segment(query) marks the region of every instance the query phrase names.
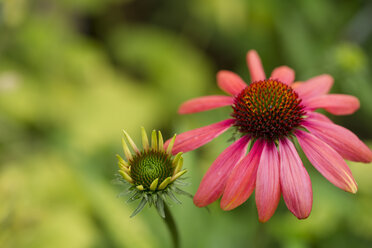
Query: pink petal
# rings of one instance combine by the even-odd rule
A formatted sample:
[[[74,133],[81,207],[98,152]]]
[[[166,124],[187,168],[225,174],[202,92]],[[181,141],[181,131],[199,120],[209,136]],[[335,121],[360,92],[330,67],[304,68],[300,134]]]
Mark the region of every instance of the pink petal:
[[[294,70],[286,66],[282,66],[274,69],[271,75],[272,80],[273,79],[276,79],[288,85],[292,84],[295,78],[295,74]]]
[[[176,136],[175,142],[171,152],[174,154],[181,152],[187,152],[196,149],[201,146],[209,142],[213,139],[217,137],[224,132],[230,127],[234,124],[235,120],[233,119],[229,119],[216,123],[203,127],[188,131]],[[171,139],[168,139],[164,145],[166,149]]]
[[[218,85],[222,90],[229,94],[234,96],[240,93],[247,85],[238,75],[232,72],[228,71],[219,71],[217,75],[217,79]]]
[[[246,152],[249,140],[249,136],[244,136],[236,141],[221,153],[208,170],[203,178],[199,187],[194,197],[194,204],[199,207],[203,207],[208,205],[216,200],[221,196],[226,184],[227,179],[231,171],[234,167],[242,158]]]
[[[331,76],[327,74],[323,74],[312,78],[303,83],[300,84],[295,87],[295,90],[298,94],[303,100],[322,95],[327,94],[330,90],[332,86],[334,81],[332,77]]]
[[[293,83],[292,82],[291,86],[294,90],[295,89],[302,85],[304,83],[300,81],[297,81]]]
[[[255,186],[258,165],[260,160],[261,153],[263,148],[263,144],[260,140],[256,141],[248,155],[235,166],[230,175],[227,182],[220,205],[223,210],[230,210],[236,208],[247,200],[253,191]]]
[[[228,106],[233,104],[234,98],[229,96],[204,96],[206,97],[201,97],[192,99],[185,102],[181,105],[178,111],[179,114],[187,114],[205,111],[225,106]]]
[[[268,221],[274,213],[278,205],[280,198],[280,194],[279,167],[279,157],[277,149],[274,143],[270,142],[265,144],[262,152],[257,173],[256,184],[256,190],[255,195],[256,199],[256,203],[258,211],[259,221],[264,222]]]
[[[310,109],[315,109],[322,108],[333,114],[338,115],[346,115],[354,113],[359,107],[360,105],[359,101],[356,97],[348,95],[336,94],[326,94],[328,95],[323,95],[311,98],[307,100],[306,101],[306,107]]]
[[[372,151],[353,133],[349,130],[341,126],[331,123],[327,122],[319,121],[310,117],[303,124],[310,132],[326,143],[330,146],[344,158],[352,161],[368,163],[372,161]]]
[[[250,50],[247,54],[247,62],[251,77],[252,82],[263,80],[267,79],[266,78],[263,67],[261,61],[261,60],[258,54],[255,50]]]
[[[280,152],[280,180],[281,188],[284,200],[288,208],[297,218],[302,219],[307,218],[311,212],[313,199],[312,194],[312,188],[310,178],[306,170],[303,165],[301,160],[292,142],[286,138],[281,140],[279,146]]]
[[[320,121],[326,122],[333,123],[328,117],[320,113],[314,112],[309,112],[311,111],[307,112],[307,115],[313,119]]]
[[[297,136],[299,143],[303,150],[309,160],[313,165],[325,178],[336,186],[344,190],[352,193],[356,193],[357,189],[357,185],[348,166],[339,154],[328,145],[313,135],[309,133],[299,130],[294,134]]]

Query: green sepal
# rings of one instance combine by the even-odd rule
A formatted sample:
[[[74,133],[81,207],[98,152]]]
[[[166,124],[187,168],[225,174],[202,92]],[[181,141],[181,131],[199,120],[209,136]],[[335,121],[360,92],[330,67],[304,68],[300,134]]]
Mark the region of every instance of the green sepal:
[[[139,204],[132,214],[131,214],[130,218],[131,218],[138,214],[145,206],[147,202],[145,198],[142,198],[141,202]]]
[[[156,202],[156,207],[159,214],[162,218],[165,218],[164,205],[163,199],[159,198]]]
[[[163,200],[167,205],[172,206],[173,205],[169,197],[165,197],[167,196],[167,192],[168,190],[164,192],[160,195]]]
[[[181,201],[178,200],[171,190],[168,190],[167,192],[167,196],[173,201],[179,204],[181,204]]]
[[[143,196],[146,200],[146,201],[149,205],[150,208],[152,205],[152,200],[151,195],[149,198],[149,195],[145,193]]]
[[[140,198],[141,198],[142,194],[142,192],[137,190],[136,190],[134,194],[125,202],[129,203],[132,202]]]
[[[175,187],[174,189],[175,193],[179,194],[184,195],[192,199],[193,199],[194,196],[191,194],[178,188],[179,187]]]
[[[158,194],[152,194],[151,196],[154,203],[155,204],[157,202],[158,198]]]

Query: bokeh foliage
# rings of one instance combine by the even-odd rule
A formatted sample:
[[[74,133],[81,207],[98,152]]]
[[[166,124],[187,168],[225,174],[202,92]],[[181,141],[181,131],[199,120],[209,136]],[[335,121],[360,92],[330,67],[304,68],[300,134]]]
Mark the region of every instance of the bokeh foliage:
[[[122,127],[139,143],[139,126],[161,129],[167,136],[221,120],[230,112],[227,108],[189,116],[178,116],[176,112],[181,101],[197,96],[221,93],[215,84],[215,73],[221,69],[233,70],[249,81],[244,56],[249,49],[255,49],[260,53],[267,74],[276,66],[286,64],[296,69],[296,79],[300,81],[327,72],[335,77],[335,85],[331,91],[355,95],[361,100],[361,109],[352,116],[331,118],[355,132],[366,142],[372,139],[370,128],[372,116],[372,77],[371,73],[372,41],[371,28],[372,4],[368,1],[334,1],[328,0],[300,1],[193,0],[187,1],[158,0],[0,0],[0,247],[170,247],[169,236],[160,218],[150,209],[132,219],[128,218],[135,205],[128,205],[116,197],[121,190],[111,182],[116,169],[115,153],[121,153],[120,137]],[[183,205],[171,207],[181,230],[182,247],[372,247],[372,165],[350,164],[360,188],[356,195],[347,194],[334,187],[323,178],[307,163],[313,185],[314,197],[313,212],[307,220],[299,221],[287,210],[282,200],[272,220],[259,225],[253,197],[231,213],[220,210],[217,203],[210,206],[211,213],[195,207],[189,199],[182,197]],[[193,194],[207,168],[228,143],[231,133],[227,133],[205,147],[185,155],[185,163],[192,184],[187,190]]]

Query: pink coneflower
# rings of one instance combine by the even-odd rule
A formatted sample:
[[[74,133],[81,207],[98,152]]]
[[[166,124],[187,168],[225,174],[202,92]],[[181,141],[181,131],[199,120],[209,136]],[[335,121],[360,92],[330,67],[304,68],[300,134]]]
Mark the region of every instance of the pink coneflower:
[[[220,205],[223,210],[231,210],[245,202],[255,189],[255,197],[260,222],[266,222],[274,214],[282,194],[288,209],[299,219],[308,218],[312,208],[312,188],[309,176],[298,154],[294,143],[296,139],[309,160],[313,165],[325,178],[336,186],[347,192],[356,193],[357,185],[344,159],[361,162],[372,162],[372,152],[357,136],[347,129],[335,124],[324,115],[313,111],[321,108],[335,115],[345,115],[354,113],[359,107],[359,102],[356,97],[338,94],[328,94],[334,79],[328,75],[321,75],[302,82],[294,82],[295,74],[291,68],[284,66],[276,68],[271,74],[270,78],[266,78],[260,59],[256,51],[252,50],[247,53],[247,62],[251,77],[252,83],[248,85],[235,73],[228,71],[220,71],[217,76],[218,86],[232,96],[206,96],[190,100],[182,104],[179,110],[179,114],[189,114],[226,106],[232,106],[232,113],[230,118],[214,124],[183,133],[177,136],[173,149],[173,154],[193,150],[209,142],[231,127],[235,127],[242,136],[220,154],[204,176],[194,198],[195,205],[199,207],[207,206],[222,196]]]

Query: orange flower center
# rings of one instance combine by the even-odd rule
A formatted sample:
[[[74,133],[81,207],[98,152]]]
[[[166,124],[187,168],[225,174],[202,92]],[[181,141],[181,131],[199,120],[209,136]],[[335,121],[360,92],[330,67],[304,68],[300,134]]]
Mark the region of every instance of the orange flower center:
[[[250,135],[254,138],[262,138],[268,140],[277,140],[285,136],[289,136],[296,127],[300,126],[304,115],[306,113],[300,99],[295,91],[289,86],[277,80],[267,79],[269,80],[258,81],[251,84],[235,97],[232,116],[235,118],[235,125],[241,133]]]

